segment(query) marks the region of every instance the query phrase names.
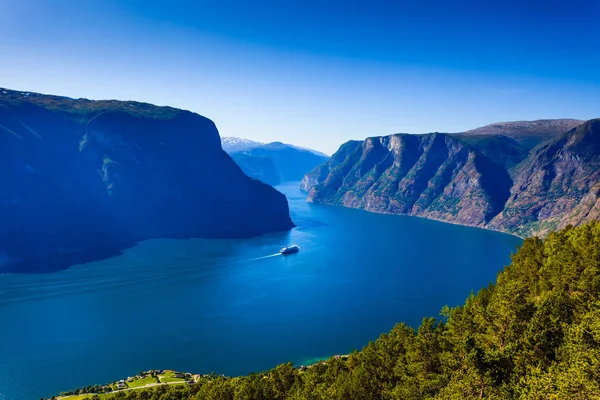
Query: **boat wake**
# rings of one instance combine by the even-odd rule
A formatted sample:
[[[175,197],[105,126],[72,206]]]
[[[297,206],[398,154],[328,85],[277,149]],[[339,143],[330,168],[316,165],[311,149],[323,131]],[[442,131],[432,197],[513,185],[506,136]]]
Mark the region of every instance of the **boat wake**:
[[[250,259],[246,261],[254,261],[271,258],[274,257],[280,256],[283,254],[279,253],[274,253],[274,254],[263,256],[255,258]]]
[[[111,269],[103,265],[87,270],[85,276],[79,276],[55,279],[50,277],[47,281],[16,284],[0,282],[0,306],[7,303],[13,303],[17,301],[36,300],[52,297],[104,290],[113,289],[134,284],[161,282],[165,284],[170,280],[174,285],[183,278],[188,283],[192,281],[200,282],[208,280],[216,279],[222,270],[229,269],[232,265],[258,261],[281,256],[281,252],[249,259],[237,259],[228,257],[203,259],[194,259],[148,263],[141,261],[132,263],[116,264]]]

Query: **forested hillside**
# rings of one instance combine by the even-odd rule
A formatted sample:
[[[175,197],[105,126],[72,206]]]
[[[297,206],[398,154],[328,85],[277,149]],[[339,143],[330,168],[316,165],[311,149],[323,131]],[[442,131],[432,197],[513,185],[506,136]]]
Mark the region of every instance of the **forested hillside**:
[[[432,399],[600,399],[600,222],[594,221],[579,228],[568,227],[561,231],[550,233],[545,240],[529,237],[512,259],[512,263],[499,274],[495,283],[468,297],[464,305],[442,310],[440,318],[425,318],[417,330],[402,323],[347,358],[333,358],[306,368],[296,369],[290,364],[282,364],[267,372],[243,377],[229,378],[214,376],[202,378],[199,383],[138,391],[122,392],[107,398],[149,399]]]

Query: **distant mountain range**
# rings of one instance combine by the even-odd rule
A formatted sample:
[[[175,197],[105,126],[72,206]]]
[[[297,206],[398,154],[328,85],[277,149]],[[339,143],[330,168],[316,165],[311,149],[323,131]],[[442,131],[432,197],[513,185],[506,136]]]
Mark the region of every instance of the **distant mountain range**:
[[[600,217],[600,120],[582,121],[569,119],[497,123],[465,132],[452,134],[435,133],[422,135],[398,134],[347,142],[325,163],[318,166],[303,178],[301,188],[309,192],[308,200],[317,203],[341,205],[377,212],[414,215],[456,223],[510,232],[525,236],[533,234],[543,235],[552,230],[571,224],[578,224]]]
[[[263,145],[264,143],[242,138],[236,137],[221,137],[221,143],[223,150],[230,154],[235,152],[244,151],[256,147]]]
[[[289,229],[293,226],[285,196],[267,185],[247,177],[221,148],[218,131],[211,120],[188,111],[129,101],[91,101],[0,89],[0,180],[3,189],[0,195],[0,271],[24,272],[64,268],[72,264],[111,256],[141,240],[153,238],[206,237],[245,237]]]
[[[328,160],[329,156],[317,151],[279,142],[274,142],[266,144],[246,139],[234,137],[224,137],[221,141],[223,149],[228,152],[244,172],[249,176],[271,185],[275,185],[283,181],[300,181],[305,174],[316,166]]]

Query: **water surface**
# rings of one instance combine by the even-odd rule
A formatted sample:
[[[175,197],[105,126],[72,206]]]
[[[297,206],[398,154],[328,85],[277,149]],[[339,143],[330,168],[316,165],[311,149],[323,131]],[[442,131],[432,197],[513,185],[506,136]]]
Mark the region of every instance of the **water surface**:
[[[510,255],[522,241],[518,238],[494,232],[409,217],[374,214],[356,210],[307,203],[296,182],[278,186],[288,197],[293,220],[299,226],[289,232],[268,235],[248,240],[148,240],[112,259],[75,266],[52,274],[0,276],[0,400],[34,400],[76,387],[111,382],[148,369],[172,369],[203,373],[243,374],[260,371],[290,360],[299,365],[324,356],[346,353],[367,343],[402,320],[416,326],[424,316],[438,316],[441,306],[462,304],[467,295],[494,280],[499,270],[510,261]],[[292,242],[301,246],[300,253],[284,256],[277,255],[278,248]]]

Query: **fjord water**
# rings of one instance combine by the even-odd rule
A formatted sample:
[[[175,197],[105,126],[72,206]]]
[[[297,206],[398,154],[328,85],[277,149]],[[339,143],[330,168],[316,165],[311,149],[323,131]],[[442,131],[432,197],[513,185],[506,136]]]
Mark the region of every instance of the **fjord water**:
[[[289,360],[298,365],[329,355],[346,353],[361,347],[402,320],[416,327],[424,316],[437,316],[442,305],[461,305],[468,294],[492,282],[522,240],[509,235],[411,217],[374,214],[346,208],[308,204],[294,182],[276,187],[288,196],[293,221],[299,226],[291,231],[245,240],[148,240],[116,257],[49,274],[0,276],[0,400],[36,399],[77,387],[114,381],[148,369],[172,369],[202,373],[244,374],[263,370]],[[289,243],[298,243],[301,252],[286,256],[277,255],[279,247]]]

